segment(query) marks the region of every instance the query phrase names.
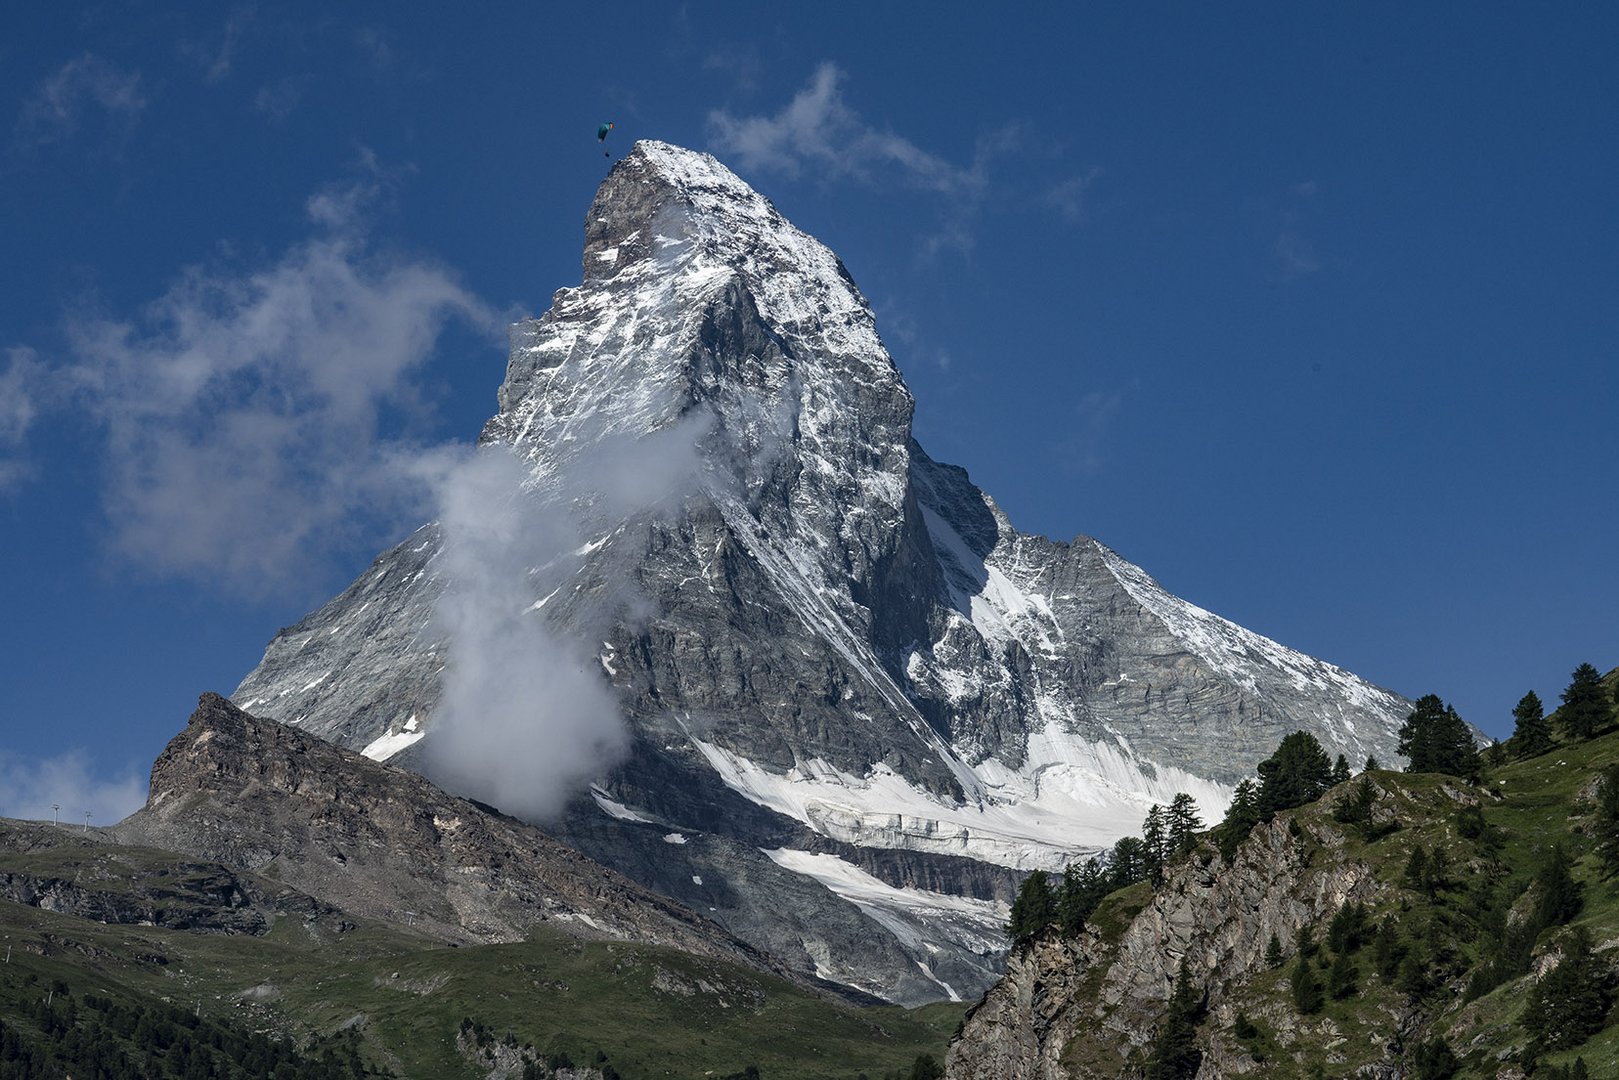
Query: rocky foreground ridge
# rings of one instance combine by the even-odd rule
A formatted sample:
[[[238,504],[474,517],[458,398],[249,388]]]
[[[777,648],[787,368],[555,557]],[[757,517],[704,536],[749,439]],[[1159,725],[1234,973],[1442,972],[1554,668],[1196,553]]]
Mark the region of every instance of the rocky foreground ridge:
[[[319,897],[320,908],[404,926],[425,938],[458,944],[521,941],[539,924],[584,938],[653,943],[785,975],[782,967],[709,921],[599,865],[526,823],[441,791],[422,778],[276,723],[255,718],[211,692],[154,763],[147,805],[116,826],[97,832],[122,844],[148,846],[218,863],[211,918],[262,925],[266,899],[228,875],[232,866],[283,885],[305,897]],[[81,902],[76,908],[52,908],[96,918]],[[171,921],[179,913],[171,897],[162,906]],[[187,878],[192,893],[209,885]],[[207,910],[201,897],[190,906]]]
[[[591,857],[691,907],[799,970],[905,1003],[977,996],[1000,972],[1007,905],[1024,870],[1060,868],[1135,829],[1149,805],[1189,791],[1210,820],[1222,812],[1232,787],[1290,731],[1310,730],[1332,754],[1392,761],[1406,700],[1171,596],[1140,569],[1089,536],[1064,543],[1021,533],[961,468],[933,461],[911,436],[912,397],[878,334],[870,307],[837,257],[709,155],[643,141],[611,169],[586,217],[582,284],[557,291],[549,311],[514,327],[506,377],[482,443],[517,455],[530,496],[551,500],[578,535],[502,554],[529,571],[514,587],[525,614],[597,665],[629,728],[629,744],[547,828]],[[458,592],[454,532],[438,521],[384,554],[343,594],[278,635],[232,697],[242,708],[413,769],[431,761],[447,675],[456,672],[458,642],[439,605]],[[660,506],[609,498],[601,465],[626,456],[664,480]],[[532,723],[547,723],[548,695],[536,692]]]

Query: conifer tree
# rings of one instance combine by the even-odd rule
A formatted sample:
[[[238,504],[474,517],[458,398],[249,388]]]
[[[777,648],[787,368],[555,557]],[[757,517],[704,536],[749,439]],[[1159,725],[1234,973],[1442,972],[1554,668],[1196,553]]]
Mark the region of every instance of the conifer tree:
[[[1610,765],[1602,772],[1597,789],[1597,806],[1592,816],[1591,831],[1596,844],[1596,852],[1608,877],[1619,872],[1619,765]]]
[[[1116,841],[1110,859],[1110,872],[1112,888],[1117,889],[1126,887],[1146,879],[1149,871],[1145,846],[1140,837],[1126,836]]]
[[[1196,834],[1203,826],[1194,798],[1188,793],[1178,791],[1173,798],[1167,812],[1167,845],[1172,858],[1188,854],[1196,845]]]
[[[1327,946],[1337,953],[1354,953],[1365,943],[1368,931],[1368,916],[1365,906],[1358,902],[1347,902],[1342,905],[1329,924],[1327,936]]]
[[[1534,691],[1530,689],[1513,709],[1515,724],[1513,743],[1516,756],[1521,759],[1536,756],[1551,750],[1552,742],[1550,726],[1545,716],[1541,701]]]
[[[1273,969],[1281,965],[1284,958],[1281,943],[1278,935],[1274,931],[1270,937],[1265,950],[1263,959],[1266,966]]]
[[[1533,915],[1542,928],[1565,924],[1578,915],[1583,906],[1582,886],[1572,878],[1570,859],[1560,844],[1554,844],[1538,867],[1534,880],[1539,893]]]
[[[1234,859],[1237,850],[1260,820],[1258,805],[1258,790],[1253,781],[1245,778],[1237,784],[1231,805],[1224,820],[1218,828],[1218,841],[1223,860],[1229,865]]]
[[[1571,738],[1588,739],[1607,726],[1610,720],[1609,700],[1601,685],[1601,676],[1594,666],[1584,662],[1573,672],[1571,682],[1562,695],[1563,706],[1559,713],[1559,719],[1565,731]]]
[[[1408,760],[1407,773],[1436,772],[1471,778],[1478,776],[1480,762],[1471,731],[1452,706],[1448,706],[1436,695],[1429,694],[1419,699],[1400,730],[1398,749]]]
[[[1427,954],[1419,942],[1413,942],[1400,963],[1395,982],[1396,988],[1414,1000],[1423,999],[1432,989],[1432,982],[1429,975]]]
[[[1290,980],[1293,1000],[1299,1014],[1308,1015],[1321,1011],[1325,1003],[1325,995],[1322,986],[1308,957],[1301,953],[1297,958]]]
[[[1307,732],[1298,731],[1285,737],[1275,753],[1256,767],[1260,778],[1259,809],[1262,819],[1267,820],[1277,812],[1306,804],[1318,798],[1331,783],[1332,762],[1317,740]]]
[[[1346,756],[1340,752],[1334,764],[1331,775],[1331,783],[1335,785],[1347,781],[1351,775],[1350,768]]]
[[[1408,858],[1402,876],[1402,885],[1414,891],[1426,891],[1426,884],[1428,880],[1428,853],[1425,847],[1419,843],[1415,845]]]
[[[1364,771],[1369,772],[1380,769],[1380,765],[1376,757],[1369,755],[1364,765]]]
[[[1386,982],[1392,981],[1397,975],[1406,950],[1400,938],[1398,927],[1393,917],[1389,916],[1381,921],[1374,939],[1373,952],[1373,960],[1379,975]]]
[[[1364,826],[1370,825],[1377,793],[1369,777],[1364,776],[1333,804],[1333,818],[1340,823]]]
[[[1106,857],[1098,856],[1082,863],[1070,865],[1065,871],[1062,887],[1057,902],[1057,920],[1064,936],[1076,936],[1102,899],[1113,889],[1109,876]]]
[[[1542,1052],[1566,1049],[1578,1045],[1601,1028],[1613,999],[1612,976],[1606,964],[1594,954],[1589,933],[1583,926],[1575,926],[1565,941],[1562,960],[1531,989],[1521,1022],[1532,1038],[1534,1047]]]
[[[1411,1073],[1412,1080],[1452,1080],[1461,1068],[1461,1063],[1445,1040],[1438,1034],[1418,1044],[1412,1056]]]
[[[1329,972],[1327,989],[1333,999],[1340,1000],[1353,996],[1357,992],[1359,972],[1348,951],[1342,951],[1336,954],[1333,964]]]
[[[1168,840],[1165,811],[1159,805],[1153,804],[1143,822],[1142,833],[1146,873],[1155,888],[1161,885],[1164,867],[1168,854]]]
[[[1041,933],[1056,918],[1056,909],[1047,874],[1042,870],[1034,870],[1024,881],[1012,906],[1007,932],[1015,944],[1026,942]]]
[[[1174,988],[1154,1043],[1146,1073],[1147,1080],[1193,1080],[1201,1066],[1202,1053],[1195,1044],[1195,1031],[1203,1010],[1203,995],[1193,989],[1184,961],[1178,972]]]

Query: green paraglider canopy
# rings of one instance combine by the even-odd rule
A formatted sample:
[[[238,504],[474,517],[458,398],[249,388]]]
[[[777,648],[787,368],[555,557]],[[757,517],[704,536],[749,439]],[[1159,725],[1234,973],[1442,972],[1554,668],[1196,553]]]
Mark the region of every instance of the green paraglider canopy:
[[[613,122],[606,122],[599,126],[597,133],[598,141],[604,141],[608,134],[614,127]]]

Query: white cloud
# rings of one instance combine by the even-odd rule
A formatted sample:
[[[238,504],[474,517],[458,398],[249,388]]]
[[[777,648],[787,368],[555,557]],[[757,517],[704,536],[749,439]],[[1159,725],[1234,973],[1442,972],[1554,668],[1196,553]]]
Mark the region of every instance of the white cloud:
[[[92,319],[69,326],[73,357],[64,370],[86,414],[105,428],[108,454],[105,500],[116,550],[137,565],[162,575],[203,579],[252,595],[313,576],[335,548],[363,538],[364,525],[416,512],[394,467],[400,450],[381,437],[386,418],[414,406],[420,377],[448,321],[462,319],[495,337],[499,319],[446,271],[427,262],[371,253],[355,227],[358,201],[340,193],[310,201],[311,216],[334,230],[295,245],[273,266],[246,273],[193,267],[136,322]]]
[[[1071,224],[1082,224],[1088,216],[1088,198],[1090,190],[1101,174],[1100,168],[1092,167],[1084,173],[1067,178],[1051,187],[1046,194],[1046,202],[1055,209],[1064,220]]]
[[[59,141],[74,135],[88,110],[100,110],[120,124],[131,124],[147,104],[139,71],[127,72],[88,52],[66,64],[43,82],[23,107],[16,123],[15,136],[25,145]]]
[[[718,150],[735,156],[743,167],[795,176],[809,169],[834,177],[870,179],[879,171],[894,171],[917,186],[948,193],[976,193],[984,187],[985,175],[982,159],[964,169],[924,150],[902,136],[870,126],[844,102],[840,85],[845,75],[834,63],[822,62],[809,81],[781,111],[772,116],[735,117],[721,109],[709,113],[709,136]]]
[[[1303,220],[1313,205],[1318,189],[1314,180],[1293,185],[1286,203],[1279,215],[1281,227],[1272,252],[1284,281],[1288,281],[1319,271],[1322,265],[1309,240],[1303,233]]]
[[[465,453],[445,452],[421,459],[435,489],[442,548],[436,567],[447,583],[434,614],[450,645],[441,696],[425,749],[425,772],[447,789],[473,796],[526,819],[542,821],[557,813],[581,783],[598,776],[628,750],[629,732],[598,651],[616,621],[644,608],[645,598],[624,580],[592,583],[589,591],[577,592],[586,552],[628,518],[669,513],[703,485],[706,467],[698,445],[715,428],[712,417],[700,412],[669,428],[641,437],[583,436],[579,452],[554,461],[540,486],[531,483],[530,465],[502,444]],[[566,637],[551,626],[545,604],[554,600],[554,608],[568,607]]]
[[[37,359],[32,349],[13,348],[6,351],[6,365],[0,369],[0,494],[15,485],[26,474],[27,464],[22,455],[26,436],[41,407],[41,400],[46,391],[46,369]]]
[[[217,38],[203,42],[187,41],[180,43],[180,52],[198,63],[203,70],[205,80],[210,83],[220,82],[231,73],[237,49],[243,35],[255,16],[255,10],[250,6],[237,6],[231,10]]]
[[[1285,228],[1278,236],[1273,252],[1283,279],[1290,280],[1316,272],[1321,268],[1321,264],[1308,241],[1295,230]]]
[[[52,804],[57,804],[60,823],[65,825],[85,823],[84,812],[89,810],[91,826],[112,825],[144,805],[147,785],[145,779],[131,768],[115,778],[92,776],[88,755],[76,750],[48,759],[33,759],[0,752],[0,817],[50,821],[53,816]]]
[[[289,75],[260,88],[254,98],[253,108],[275,124],[283,122],[296,110],[313,78],[308,75]]]

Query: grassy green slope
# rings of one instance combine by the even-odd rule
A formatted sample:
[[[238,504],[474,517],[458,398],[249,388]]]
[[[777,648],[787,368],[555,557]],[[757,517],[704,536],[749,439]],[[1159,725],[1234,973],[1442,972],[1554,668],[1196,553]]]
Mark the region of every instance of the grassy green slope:
[[[1477,786],[1450,776],[1376,772],[1379,816],[1393,815],[1399,827],[1371,837],[1334,819],[1333,806],[1358,780],[1340,786],[1317,802],[1278,816],[1296,823],[1295,834],[1311,866],[1334,860],[1365,862],[1383,886],[1368,912],[1372,924],[1388,918],[1399,928],[1401,948],[1421,954],[1427,985],[1413,992],[1411,983],[1379,974],[1372,941],[1347,951],[1357,970],[1356,991],[1307,1016],[1295,1009],[1290,977],[1297,962],[1290,941],[1282,965],[1239,978],[1226,988],[1221,1007],[1202,1020],[1201,1040],[1220,1044],[1230,1058],[1253,1052],[1266,1078],[1349,1077],[1361,1066],[1400,1057],[1409,1068],[1417,1042],[1442,1037],[1461,1062],[1457,1076],[1493,1076],[1524,1057],[1529,1038],[1521,1018],[1536,976],[1555,962],[1573,926],[1584,926],[1611,969],[1619,967],[1619,877],[1606,871],[1594,849],[1595,794],[1602,771],[1619,763],[1619,729],[1586,741],[1560,740],[1550,753],[1517,761],[1508,742],[1501,764],[1488,768]],[[1476,973],[1503,952],[1503,927],[1522,921],[1539,896],[1532,880],[1554,844],[1570,854],[1584,904],[1572,922],[1544,930],[1535,942],[1535,968],[1475,997],[1467,989]],[[1619,1076],[1619,1006],[1613,1007],[1602,1030],[1574,1048],[1540,1056],[1542,1071],[1583,1058],[1590,1076]],[[1094,1041],[1082,1033],[1065,1048],[1064,1061],[1090,1075],[1132,1075],[1145,1064],[1138,1055],[1121,1059],[1119,1044],[1098,1027]],[[1106,942],[1116,942],[1152,895],[1144,882],[1106,898],[1090,920]],[[1443,887],[1427,890],[1406,883],[1407,863],[1416,847],[1443,850],[1450,863]],[[1471,804],[1480,807],[1487,830],[1473,837],[1458,814]],[[1078,995],[1097,1009],[1102,972],[1093,968]],[[1336,954],[1321,946],[1313,963],[1324,985]],[[1258,1031],[1240,1038],[1233,1030],[1239,1011]],[[1316,942],[1323,943],[1329,927],[1325,919],[1313,928]],[[1207,843],[1194,858],[1218,859]],[[1611,695],[1618,669],[1604,679]]]
[[[129,1001],[161,999],[208,1016],[231,1017],[252,1029],[307,1036],[350,1028],[359,1030],[367,1056],[403,1076],[441,1078],[482,1076],[456,1048],[456,1034],[464,1017],[536,1048],[537,1057],[558,1051],[585,1065],[603,1053],[625,1079],[722,1075],[755,1064],[765,1078],[882,1076],[927,1053],[940,1058],[963,1006],[864,1009],[830,1002],[757,972],[657,947],[579,940],[546,931],[518,944],[449,948],[417,938],[406,928],[364,923],[337,933],[330,921],[281,916],[265,937],[196,933],[145,926],[109,925],[0,900],[0,960],[9,948],[10,963],[0,963],[0,1015],[14,1015],[18,1006],[61,980],[74,990]],[[0,870],[83,877],[83,848],[0,855]],[[174,858],[161,852],[100,847],[96,857],[157,872]]]

